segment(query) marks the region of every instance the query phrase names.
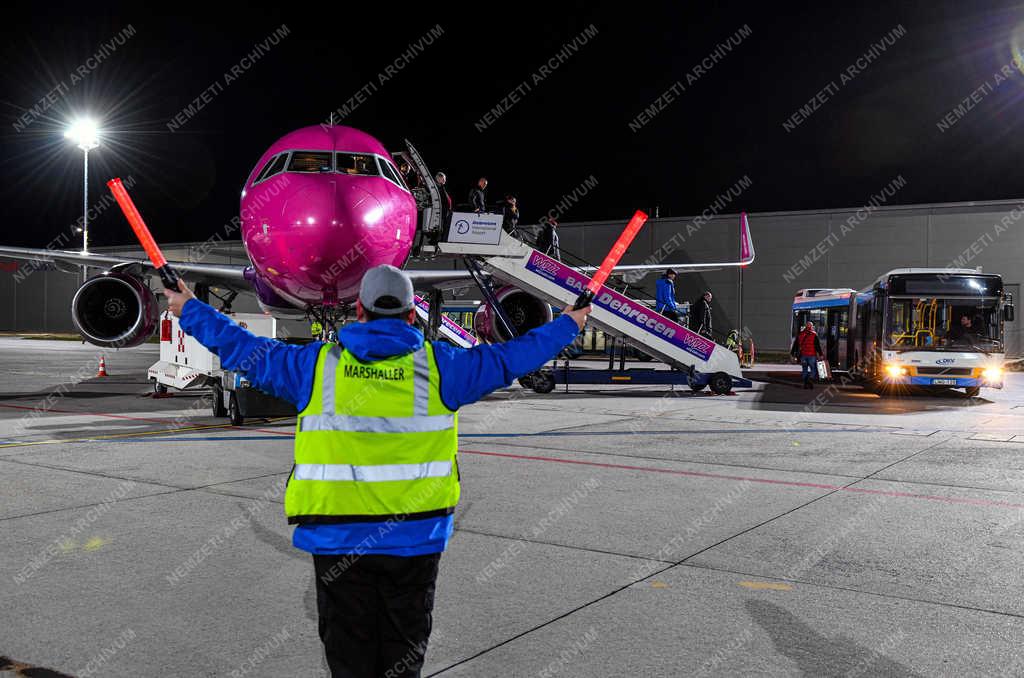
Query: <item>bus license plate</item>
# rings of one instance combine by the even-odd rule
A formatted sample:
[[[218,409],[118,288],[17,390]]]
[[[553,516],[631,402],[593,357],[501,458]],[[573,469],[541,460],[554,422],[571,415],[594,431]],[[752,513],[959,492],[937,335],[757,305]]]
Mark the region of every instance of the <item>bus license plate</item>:
[[[957,385],[957,379],[944,378],[936,378],[931,382],[935,385]]]

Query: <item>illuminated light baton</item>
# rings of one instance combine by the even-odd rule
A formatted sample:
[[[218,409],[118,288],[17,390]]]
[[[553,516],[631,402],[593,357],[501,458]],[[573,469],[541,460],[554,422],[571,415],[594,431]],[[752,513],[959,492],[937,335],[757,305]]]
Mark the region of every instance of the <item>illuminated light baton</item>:
[[[641,210],[637,210],[616,242],[611,249],[585,289],[576,300],[573,309],[577,310],[589,305],[600,288],[605,282],[624,254],[649,216]]]
[[[137,238],[166,288],[178,291],[178,275],[168,264],[160,249],[148,229],[142,217],[119,178],[114,178],[107,182],[108,186],[129,222]]]

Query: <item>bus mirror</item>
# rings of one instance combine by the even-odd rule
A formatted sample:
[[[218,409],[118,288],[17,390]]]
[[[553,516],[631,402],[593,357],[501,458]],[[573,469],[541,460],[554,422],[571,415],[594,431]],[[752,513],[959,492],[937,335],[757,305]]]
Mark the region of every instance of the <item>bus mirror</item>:
[[[1013,322],[1015,315],[1014,309],[1014,305],[1009,304],[1003,306],[1003,317],[1006,322]]]

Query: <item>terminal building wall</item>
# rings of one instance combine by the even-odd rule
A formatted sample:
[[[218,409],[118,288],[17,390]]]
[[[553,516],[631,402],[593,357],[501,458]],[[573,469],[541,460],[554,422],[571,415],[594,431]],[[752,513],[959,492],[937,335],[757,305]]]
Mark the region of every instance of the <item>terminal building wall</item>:
[[[756,262],[742,270],[732,268],[678,276],[676,286],[678,300],[694,300],[702,290],[712,290],[715,334],[721,336],[734,328],[747,328],[762,351],[788,349],[791,301],[796,290],[809,287],[866,287],[887,270],[904,267],[982,267],[985,272],[999,273],[1017,302],[1024,273],[1024,200],[980,203],[881,207],[870,213],[849,209],[749,214],[756,253]],[[625,256],[624,263],[681,264],[738,259],[739,214],[717,215],[702,224],[693,217],[651,219]],[[54,270],[35,270],[18,282],[11,263],[0,263],[0,332],[74,332],[69,312],[72,297],[82,277]],[[625,226],[623,221],[565,223],[557,227],[566,263],[579,259],[598,264]],[[248,262],[239,242],[223,242],[212,248],[200,242],[164,247],[168,258],[239,264]],[[650,273],[626,293],[653,302],[656,273]],[[1007,325],[1007,349],[1013,356],[1022,354],[1019,322]],[[240,295],[233,306],[237,312],[259,312],[252,295]],[[413,265],[418,268],[459,268],[459,262],[441,260]],[[103,251],[142,256],[139,250],[107,248]],[[675,250],[663,258],[657,251],[669,242]],[[475,299],[479,295],[469,291],[464,298]]]

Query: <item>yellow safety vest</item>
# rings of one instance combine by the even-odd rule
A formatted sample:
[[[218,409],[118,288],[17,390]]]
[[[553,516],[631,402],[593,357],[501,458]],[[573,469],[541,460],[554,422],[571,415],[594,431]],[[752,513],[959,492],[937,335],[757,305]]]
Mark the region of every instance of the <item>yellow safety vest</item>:
[[[363,362],[338,345],[325,344],[319,353],[310,401],[298,418],[295,440],[295,463],[285,492],[285,510],[290,523],[378,521],[392,519],[417,519],[452,513],[460,494],[457,464],[457,413],[445,406],[440,397],[440,379],[430,342],[414,352],[374,362]]]

